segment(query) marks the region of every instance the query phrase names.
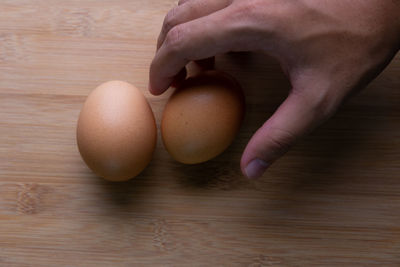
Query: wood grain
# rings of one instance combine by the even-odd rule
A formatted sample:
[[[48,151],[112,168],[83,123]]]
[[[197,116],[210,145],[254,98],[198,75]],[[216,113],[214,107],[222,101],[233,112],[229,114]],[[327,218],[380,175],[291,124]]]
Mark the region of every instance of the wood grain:
[[[157,98],[147,93],[148,68],[155,50],[156,39],[165,13],[174,5],[174,1],[138,0],[77,1],[45,0],[1,0],[0,6],[0,266],[313,266],[400,266],[400,56],[396,57],[387,69],[362,93],[345,104],[332,119],[298,144],[259,180],[249,181],[243,178],[239,169],[240,155],[251,135],[285,98],[289,85],[275,62],[265,56],[245,53],[217,57],[217,67],[235,75],[246,90],[247,112],[244,124],[234,144],[222,155],[207,163],[194,166],[181,165],[170,158],[159,139],[153,161],[140,176],[126,183],[107,183],[92,174],[80,158],[75,142],[75,130],[78,114],[87,94],[101,82],[113,79],[127,80],[140,88],[148,98],[159,122],[168,93]]]

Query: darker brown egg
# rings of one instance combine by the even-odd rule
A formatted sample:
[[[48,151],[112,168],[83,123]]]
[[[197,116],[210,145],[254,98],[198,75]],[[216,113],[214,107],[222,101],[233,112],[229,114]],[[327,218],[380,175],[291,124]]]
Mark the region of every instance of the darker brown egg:
[[[171,96],[164,109],[161,127],[162,137],[163,142],[167,150],[175,160],[188,164],[194,164],[208,161],[223,152],[233,141],[240,127],[244,113],[244,97],[240,86],[234,78],[222,72],[216,71],[206,71],[184,81],[181,85]]]

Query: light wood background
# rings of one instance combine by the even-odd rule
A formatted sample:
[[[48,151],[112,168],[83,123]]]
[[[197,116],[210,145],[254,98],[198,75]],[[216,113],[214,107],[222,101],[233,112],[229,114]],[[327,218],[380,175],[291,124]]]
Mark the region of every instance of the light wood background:
[[[248,181],[240,174],[239,161],[241,153],[252,134],[285,97],[289,86],[276,63],[264,56],[244,53],[217,57],[217,67],[235,75],[246,90],[247,110],[245,122],[234,144],[222,155],[207,163],[194,166],[181,165],[170,158],[159,139],[153,161],[140,176],[126,183],[108,183],[93,175],[81,159],[76,146],[75,129],[79,111],[88,93],[100,83],[112,79],[126,80],[140,88],[148,98],[159,122],[168,93],[158,98],[147,93],[148,69],[155,50],[156,40],[164,15],[175,3],[169,0],[106,0],[102,1],[88,0],[0,0],[0,266],[313,266],[400,266],[400,59],[399,54],[387,69],[362,93],[345,104],[334,118],[303,140],[269,170],[259,181]]]

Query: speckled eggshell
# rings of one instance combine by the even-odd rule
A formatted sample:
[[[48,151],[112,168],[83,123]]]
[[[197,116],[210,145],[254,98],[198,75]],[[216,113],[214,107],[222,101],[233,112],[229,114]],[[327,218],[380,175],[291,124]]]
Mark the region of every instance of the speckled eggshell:
[[[244,97],[240,86],[234,78],[222,72],[216,71],[206,71],[184,81],[171,96],[166,105],[163,114],[161,126],[162,139],[166,149],[174,159],[182,163],[189,164],[194,164],[207,161],[215,157],[224,151],[233,141],[240,127],[244,113]]]

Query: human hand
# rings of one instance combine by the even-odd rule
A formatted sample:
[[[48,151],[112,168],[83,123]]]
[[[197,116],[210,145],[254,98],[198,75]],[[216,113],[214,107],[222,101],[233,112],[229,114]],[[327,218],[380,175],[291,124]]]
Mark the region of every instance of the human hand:
[[[163,93],[175,79],[182,79],[185,75],[184,67],[190,61],[200,60],[231,51],[262,51],[276,58],[291,82],[292,88],[287,98],[276,111],[252,137],[242,155],[241,164],[242,172],[249,178],[259,177],[275,160],[281,156],[300,138],[333,115],[344,99],[352,93],[364,87],[384,69],[400,48],[400,0],[339,0],[335,1],[305,0],[292,1],[284,0],[181,0],[178,5],[167,14],[158,40],[157,51],[150,68],[149,91],[156,95]]]

